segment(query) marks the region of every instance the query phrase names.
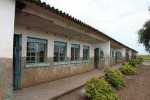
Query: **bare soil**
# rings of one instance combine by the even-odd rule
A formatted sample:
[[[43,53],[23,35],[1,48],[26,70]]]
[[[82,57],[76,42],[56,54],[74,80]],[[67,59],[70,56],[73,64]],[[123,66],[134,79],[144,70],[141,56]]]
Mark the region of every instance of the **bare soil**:
[[[126,80],[126,87],[122,89],[119,91],[118,92],[119,97],[120,95],[121,100],[150,100],[150,66],[143,66],[145,65],[139,67],[139,71],[137,75],[131,76],[127,76],[125,80]]]
[[[136,75],[130,76],[126,76],[125,79],[126,83],[126,87],[125,87],[121,89],[117,92],[121,100],[150,100],[150,64],[147,66],[143,65],[139,67],[138,72],[138,74]],[[84,87],[81,88],[76,90],[70,93],[58,98],[57,100],[89,100],[85,97],[84,93],[85,93]]]

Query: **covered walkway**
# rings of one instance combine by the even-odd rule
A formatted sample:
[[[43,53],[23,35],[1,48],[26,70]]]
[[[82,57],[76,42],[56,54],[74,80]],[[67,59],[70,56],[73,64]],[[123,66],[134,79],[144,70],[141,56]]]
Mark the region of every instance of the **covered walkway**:
[[[31,87],[22,89],[17,91],[15,91],[14,100],[50,100],[62,95],[63,95],[73,90],[82,86],[86,83],[86,81],[92,78],[93,77],[101,77],[105,74],[104,73],[101,69],[101,71],[97,69],[94,69],[94,70],[81,74],[66,78],[58,80],[52,82],[46,83]]]

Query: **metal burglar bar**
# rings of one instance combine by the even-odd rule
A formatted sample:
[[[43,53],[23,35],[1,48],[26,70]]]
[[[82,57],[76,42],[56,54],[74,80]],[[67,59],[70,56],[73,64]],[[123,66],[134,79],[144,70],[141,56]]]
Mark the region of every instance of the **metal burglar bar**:
[[[67,43],[56,41],[54,43],[54,62],[62,62],[66,60],[67,44]]]
[[[27,44],[27,55],[26,62],[29,63],[44,63],[46,61],[47,49],[47,40],[34,38],[28,37]]]

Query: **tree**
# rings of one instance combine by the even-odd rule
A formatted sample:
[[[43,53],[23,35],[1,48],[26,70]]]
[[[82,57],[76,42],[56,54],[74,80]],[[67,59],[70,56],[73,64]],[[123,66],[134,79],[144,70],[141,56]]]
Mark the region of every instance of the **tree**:
[[[138,33],[139,43],[143,44],[145,48],[146,51],[150,53],[150,20],[148,21],[144,24],[143,28],[140,29]]]

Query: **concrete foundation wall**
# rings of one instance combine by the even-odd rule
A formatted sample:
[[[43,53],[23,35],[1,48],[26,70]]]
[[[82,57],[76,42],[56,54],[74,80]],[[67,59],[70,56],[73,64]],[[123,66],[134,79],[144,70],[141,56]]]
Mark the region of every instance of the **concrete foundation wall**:
[[[77,64],[70,63],[62,65],[56,65],[53,63],[52,63],[48,66],[39,66],[35,68],[31,67],[32,68],[26,68],[24,64],[24,67],[22,67],[22,77],[21,84],[22,82],[21,86],[22,88],[27,87],[34,85],[36,85],[42,83],[51,81],[66,77],[82,73],[89,71],[93,69],[93,60],[92,57],[89,63],[83,62],[81,62]]]
[[[8,58],[0,58],[0,100],[12,100],[13,91],[11,90],[13,90],[13,86],[12,81],[13,81],[12,72],[12,61],[13,63],[12,59]]]

